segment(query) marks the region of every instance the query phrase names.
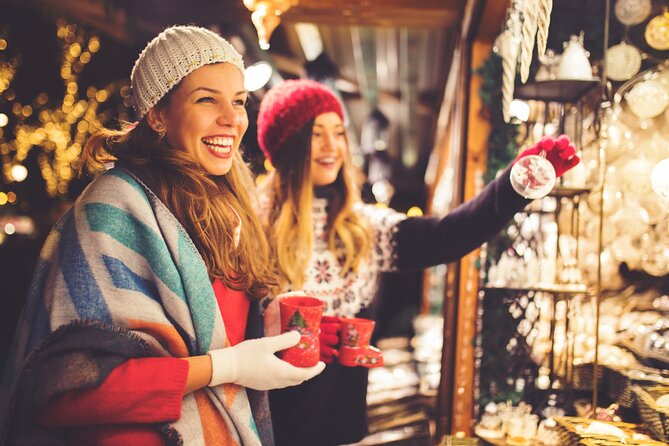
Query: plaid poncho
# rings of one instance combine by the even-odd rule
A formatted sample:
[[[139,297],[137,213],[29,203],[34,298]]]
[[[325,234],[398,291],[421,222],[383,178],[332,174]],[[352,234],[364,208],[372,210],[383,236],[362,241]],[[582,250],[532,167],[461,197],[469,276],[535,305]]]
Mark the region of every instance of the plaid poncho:
[[[96,179],[58,223],[47,238],[39,259],[29,294],[19,323],[0,389],[0,444],[63,444],[63,434],[57,430],[44,428],[34,423],[34,417],[49,398],[70,391],[95,387],[122,361],[135,357],[162,356],[184,357],[204,354],[208,351],[229,346],[224,325],[203,260],[186,232],[173,215],[144,184],[126,170],[114,168]],[[272,445],[273,441],[266,395],[230,383],[213,388],[205,388],[184,397],[180,420],[160,427],[169,443],[197,445],[213,440],[232,445]],[[262,331],[258,306],[253,304],[249,315],[248,330]],[[213,435],[210,426],[217,426]]]

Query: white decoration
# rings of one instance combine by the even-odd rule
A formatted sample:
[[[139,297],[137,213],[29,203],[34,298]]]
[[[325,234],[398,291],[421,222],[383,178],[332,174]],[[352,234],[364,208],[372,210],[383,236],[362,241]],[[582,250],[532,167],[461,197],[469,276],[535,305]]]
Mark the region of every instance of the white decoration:
[[[617,0],[615,7],[615,14],[618,20],[623,24],[629,26],[640,24],[650,15],[652,8],[652,4],[651,0]]]
[[[498,48],[498,53],[502,59],[502,109],[505,122],[510,122],[510,105],[513,99],[515,77],[518,54],[518,45],[510,30],[506,30],[496,38],[495,46]]]
[[[667,408],[669,408],[669,394],[665,394],[661,396],[656,400],[656,404],[660,407]]]
[[[592,80],[592,68],[588,59],[588,54],[582,44],[582,37],[572,35],[569,42],[565,43],[565,49],[562,55],[557,75],[558,79],[588,80]]]
[[[537,19],[538,23],[537,36],[537,44],[538,56],[541,57],[545,54],[546,50],[547,40],[553,3],[553,0],[539,0],[539,7]]]
[[[652,170],[650,178],[653,191],[664,199],[669,201],[669,157],[659,162]]]
[[[610,47],[607,52],[606,61],[606,74],[608,78],[617,81],[624,81],[629,79],[633,76],[638,73],[641,66],[642,58],[641,52],[634,46],[621,41],[620,44]]]
[[[624,438],[625,436],[624,432],[619,428],[611,424],[606,423],[599,421],[594,421],[585,429],[585,433],[596,435],[604,435],[611,436],[619,438]]]
[[[524,0],[522,8],[522,23],[521,34],[522,36],[520,52],[520,71],[521,81],[524,83],[528,80],[535,40],[537,34],[538,24],[539,0]]]
[[[625,94],[625,98],[632,112],[638,117],[643,119],[655,117],[659,115],[666,109],[669,104],[669,93],[665,87],[659,82],[655,80],[647,80],[635,85],[629,92]]]

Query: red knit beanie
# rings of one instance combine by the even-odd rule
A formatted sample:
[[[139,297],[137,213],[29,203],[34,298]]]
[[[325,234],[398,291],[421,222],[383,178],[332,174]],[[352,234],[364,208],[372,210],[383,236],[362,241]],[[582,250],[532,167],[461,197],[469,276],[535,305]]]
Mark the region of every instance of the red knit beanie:
[[[257,134],[259,145],[267,158],[272,162],[274,157],[282,150],[286,141],[300,130],[309,121],[324,113],[335,112],[344,120],[344,115],[341,103],[331,90],[322,84],[311,80],[288,80],[269,90],[264,96],[260,106],[257,124]]]

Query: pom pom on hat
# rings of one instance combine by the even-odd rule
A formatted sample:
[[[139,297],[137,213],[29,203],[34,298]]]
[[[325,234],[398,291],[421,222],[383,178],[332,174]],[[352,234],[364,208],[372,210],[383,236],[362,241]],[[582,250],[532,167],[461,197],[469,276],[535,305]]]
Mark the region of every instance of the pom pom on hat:
[[[342,104],[332,91],[324,85],[312,80],[288,80],[269,90],[264,96],[260,106],[257,125],[257,134],[259,146],[271,163],[278,153],[284,149],[283,145],[307,123],[323,113],[334,112],[338,114],[343,122],[344,114]]]
[[[139,120],[163,97],[186,76],[204,65],[224,62],[231,63],[244,73],[244,67],[241,55],[234,48],[230,43],[219,35],[205,28],[194,26],[174,26],[166,29],[148,43],[136,61],[131,74],[132,101]]]

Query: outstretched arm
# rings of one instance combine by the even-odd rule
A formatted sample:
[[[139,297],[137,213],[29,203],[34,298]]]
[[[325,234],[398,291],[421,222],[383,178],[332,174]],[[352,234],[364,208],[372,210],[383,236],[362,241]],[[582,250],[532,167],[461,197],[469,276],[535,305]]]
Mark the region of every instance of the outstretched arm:
[[[515,214],[524,208],[530,201],[523,198],[513,190],[510,181],[510,165],[503,173],[474,198],[458,207],[443,218],[424,217],[407,219],[399,223],[396,239],[397,245],[397,265],[399,270],[419,269],[435,265],[454,261],[469,253],[505,227]],[[525,156],[537,154],[543,149],[546,153],[546,157],[555,169],[558,178],[580,161],[568,138],[563,135],[558,138],[546,138],[522,152],[514,162]]]

